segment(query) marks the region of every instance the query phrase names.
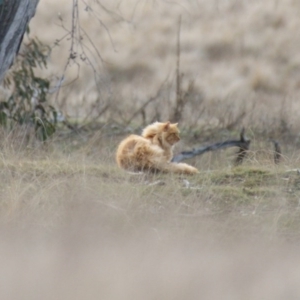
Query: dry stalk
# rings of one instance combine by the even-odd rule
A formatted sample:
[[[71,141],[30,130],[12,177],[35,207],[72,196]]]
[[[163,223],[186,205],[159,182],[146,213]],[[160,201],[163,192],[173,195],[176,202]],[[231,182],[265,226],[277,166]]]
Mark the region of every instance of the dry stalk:
[[[182,82],[183,74],[181,74],[180,69],[180,56],[181,52],[180,45],[180,40],[181,20],[181,15],[180,15],[178,23],[177,40],[177,54],[176,75],[176,104],[174,110],[173,115],[170,119],[174,122],[178,122],[180,121],[182,117],[183,111],[187,97],[184,97],[182,90]]]
[[[148,105],[153,102],[159,97],[164,86],[167,81],[167,79],[163,81],[156,94],[156,95],[150,98],[139,108],[135,111],[129,119],[125,122],[127,127],[137,115],[141,114],[143,119],[143,122],[146,123],[146,113],[145,111]]]
[[[272,142],[274,146],[274,162],[275,164],[279,164],[282,158],[282,151],[278,141],[274,140],[272,140]]]
[[[234,163],[236,164],[234,165],[238,165],[242,164],[242,163],[246,156],[248,152],[250,144],[251,141],[245,137],[244,132],[245,134],[245,129],[243,128],[240,134],[240,142],[237,146],[239,147],[239,149],[237,153],[237,156]]]

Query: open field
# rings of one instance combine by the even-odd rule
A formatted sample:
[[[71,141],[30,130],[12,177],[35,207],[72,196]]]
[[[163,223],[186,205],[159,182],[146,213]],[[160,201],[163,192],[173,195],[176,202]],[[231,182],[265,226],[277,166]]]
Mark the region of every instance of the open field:
[[[31,140],[27,143],[24,131],[0,132],[0,283],[0,299],[17,300],[51,299],[60,300],[93,299],[118,300],[149,299],[300,300],[300,294],[300,141],[299,137],[300,123],[299,93],[300,89],[300,0],[209,1],[119,0],[88,1],[79,0],[80,30],[75,29],[73,50],[76,54],[67,66],[71,43],[69,38],[62,39],[52,50],[47,70],[40,71],[42,75],[50,76],[53,87],[64,74],[63,85],[59,92],[50,95],[50,100],[66,117],[75,130],[60,125],[55,135],[43,144]],[[114,157],[118,143],[127,134],[140,131],[143,126],[154,120],[165,121],[173,116],[176,103],[176,38],[181,14],[180,71],[185,74],[181,81],[183,93],[188,92],[180,123],[182,138],[175,152],[238,137],[241,127],[245,126],[251,145],[247,158],[241,166],[233,167],[236,148],[208,153],[186,161],[199,169],[200,173],[194,177],[160,174],[129,174],[117,168]],[[30,25],[32,34],[51,46],[71,29],[72,1],[40,0],[37,12]],[[283,157],[279,165],[274,165],[271,138],[278,139],[282,148]]]

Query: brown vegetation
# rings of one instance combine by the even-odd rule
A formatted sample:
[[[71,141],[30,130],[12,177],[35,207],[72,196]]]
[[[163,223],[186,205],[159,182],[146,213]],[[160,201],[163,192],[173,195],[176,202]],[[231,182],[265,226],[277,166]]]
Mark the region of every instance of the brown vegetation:
[[[252,298],[281,299],[286,295],[298,297],[300,293],[298,265],[299,227],[299,175],[295,166],[299,165],[299,153],[285,149],[284,162],[277,167],[273,162],[273,150],[267,151],[266,144],[254,142],[251,153],[242,167],[232,168],[229,164],[234,158],[231,150],[208,153],[193,160],[201,172],[193,177],[165,174],[130,174],[117,168],[114,159],[117,140],[98,134],[91,137],[66,135],[42,148],[18,147],[19,142],[11,137],[2,138],[1,148],[0,175],[1,204],[0,217],[1,228],[0,249],[2,263],[1,274],[4,284],[0,292],[1,298],[10,299],[31,299],[41,295],[45,298],[90,299],[97,297],[108,299],[156,298],[179,299],[186,297],[193,299],[216,299],[227,297],[238,299],[248,296]]]
[[[298,13],[300,9],[298,1],[286,0],[280,2],[275,0],[243,2],[232,0],[225,3],[218,1],[184,1],[179,4],[170,3],[166,1],[101,1],[101,6],[95,2],[79,1],[79,16],[82,32],[77,34],[83,38],[83,49],[77,44],[73,44],[74,59],[69,67],[65,69],[67,59],[70,52],[70,40],[59,40],[70,30],[72,1],[68,2],[42,0],[39,5],[37,14],[31,24],[32,35],[38,35],[40,39],[52,46],[58,38],[58,46],[54,47],[48,67],[48,74],[60,78],[65,70],[64,88],[58,95],[54,95],[55,104],[71,117],[97,116],[109,103],[109,108],[98,117],[102,121],[117,122],[121,121],[126,124],[134,112],[160,91],[159,96],[131,120],[131,125],[143,121],[147,124],[157,120],[173,119],[174,114],[181,117],[181,126],[204,128],[210,127],[235,128],[244,126],[252,130],[266,131],[273,134],[284,128],[288,133],[296,134],[300,126],[299,121],[299,84],[300,80],[299,63]],[[178,18],[181,14],[180,39],[180,71],[176,73],[176,61],[178,61]],[[184,104],[182,112],[176,108]],[[179,84],[182,94],[179,98]],[[54,78],[53,85],[58,80]]]

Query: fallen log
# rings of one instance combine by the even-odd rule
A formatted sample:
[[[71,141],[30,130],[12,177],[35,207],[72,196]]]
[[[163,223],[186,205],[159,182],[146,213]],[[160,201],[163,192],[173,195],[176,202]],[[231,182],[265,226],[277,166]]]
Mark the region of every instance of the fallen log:
[[[240,134],[240,139],[238,140],[228,140],[223,142],[219,142],[206,146],[201,147],[190,151],[184,151],[177,155],[173,157],[172,162],[174,162],[178,163],[186,159],[201,155],[207,152],[232,147],[238,147],[239,149],[237,153],[237,156],[235,160],[235,164],[237,165],[241,164],[246,156],[250,146],[251,140],[246,138],[244,134],[245,130],[243,128]]]

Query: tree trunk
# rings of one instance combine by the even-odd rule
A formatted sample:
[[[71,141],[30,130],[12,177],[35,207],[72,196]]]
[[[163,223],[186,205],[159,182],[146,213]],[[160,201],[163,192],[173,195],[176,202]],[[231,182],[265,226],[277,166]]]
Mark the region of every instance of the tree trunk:
[[[4,75],[7,70],[12,64],[17,53],[20,47],[27,25],[32,17],[34,16],[37,4],[39,0],[0,0],[0,84],[3,79]]]

